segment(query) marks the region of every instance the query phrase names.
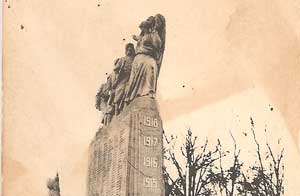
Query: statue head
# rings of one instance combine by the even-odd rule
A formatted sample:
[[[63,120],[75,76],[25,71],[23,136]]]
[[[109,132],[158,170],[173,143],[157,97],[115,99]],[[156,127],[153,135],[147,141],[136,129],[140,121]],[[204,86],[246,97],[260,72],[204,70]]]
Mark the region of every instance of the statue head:
[[[128,56],[134,56],[135,55],[135,51],[134,46],[132,43],[127,43],[125,47],[125,55]]]
[[[144,34],[145,32],[149,32],[149,30],[148,23],[146,21],[142,21],[140,25],[139,26],[140,30],[141,28],[141,34]]]
[[[153,16],[149,16],[151,17],[148,17],[146,21],[148,28],[150,28],[152,31],[154,29],[155,23],[155,17]]]
[[[156,30],[160,28],[164,25],[164,19],[162,15],[158,14],[154,17],[155,16],[151,16],[149,17],[139,25],[139,27],[143,33],[142,34],[146,32],[150,32],[154,30]]]

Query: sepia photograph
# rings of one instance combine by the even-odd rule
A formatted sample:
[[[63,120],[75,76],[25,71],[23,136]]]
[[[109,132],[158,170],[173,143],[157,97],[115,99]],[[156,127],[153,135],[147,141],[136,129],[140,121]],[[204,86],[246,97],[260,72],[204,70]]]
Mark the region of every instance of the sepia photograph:
[[[54,0],[50,1],[32,0],[3,0],[2,5],[2,45],[2,196],[234,196],[300,196],[300,18],[300,1],[284,0],[192,0],[186,1],[172,0],[98,0],[80,1]]]

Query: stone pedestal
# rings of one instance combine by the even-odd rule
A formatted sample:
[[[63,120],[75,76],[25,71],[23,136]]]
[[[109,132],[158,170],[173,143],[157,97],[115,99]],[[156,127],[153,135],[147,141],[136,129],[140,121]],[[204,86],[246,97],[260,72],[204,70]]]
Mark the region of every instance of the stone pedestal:
[[[109,125],[100,129],[99,130],[90,145],[89,152],[88,178],[87,182],[88,196],[164,196],[164,187],[162,167],[163,163],[162,124],[157,105],[156,100],[146,97],[141,97],[136,99],[127,106],[121,114],[115,117]]]

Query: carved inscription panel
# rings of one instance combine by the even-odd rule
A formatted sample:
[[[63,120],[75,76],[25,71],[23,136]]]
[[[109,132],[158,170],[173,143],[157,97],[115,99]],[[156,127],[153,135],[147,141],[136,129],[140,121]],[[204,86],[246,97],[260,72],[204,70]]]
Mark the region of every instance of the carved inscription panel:
[[[139,147],[140,155],[139,167],[141,172],[140,173],[140,177],[141,187],[140,191],[139,191],[141,195],[157,195],[159,196],[163,195],[161,186],[163,186],[162,171],[162,133],[161,122],[160,118],[154,115],[155,114],[150,115],[146,115],[142,114],[141,118],[141,122],[142,126],[140,128],[140,143]]]
[[[89,167],[88,196],[101,196],[122,195],[122,189],[125,185],[124,180],[126,178],[125,173],[127,169],[124,163],[127,154],[126,147],[128,145],[127,140],[128,136],[125,131],[119,127],[120,128],[112,131],[107,137],[103,136],[93,144],[90,148],[90,154],[91,152]]]

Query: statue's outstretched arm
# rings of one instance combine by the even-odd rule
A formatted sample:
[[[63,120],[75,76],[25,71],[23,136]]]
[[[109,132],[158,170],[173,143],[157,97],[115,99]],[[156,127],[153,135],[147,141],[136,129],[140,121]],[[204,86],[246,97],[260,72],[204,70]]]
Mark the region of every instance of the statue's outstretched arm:
[[[132,36],[133,40],[138,41],[141,39],[141,36],[134,35]]]

